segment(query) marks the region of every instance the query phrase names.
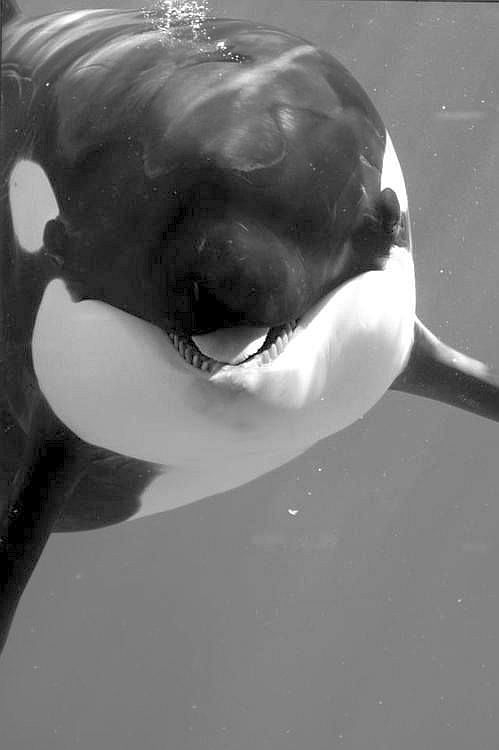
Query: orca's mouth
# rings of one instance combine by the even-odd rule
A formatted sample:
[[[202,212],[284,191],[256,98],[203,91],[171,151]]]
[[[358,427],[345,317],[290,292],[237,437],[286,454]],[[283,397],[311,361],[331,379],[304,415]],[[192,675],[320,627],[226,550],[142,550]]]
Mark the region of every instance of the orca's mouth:
[[[272,327],[242,326],[230,328],[222,328],[210,333],[190,336],[173,332],[168,332],[168,336],[174,347],[185,362],[197,369],[211,375],[223,367],[230,366],[238,366],[251,361],[257,364],[268,364],[279,356],[286,348],[297,326],[298,321],[294,320],[283,325]]]

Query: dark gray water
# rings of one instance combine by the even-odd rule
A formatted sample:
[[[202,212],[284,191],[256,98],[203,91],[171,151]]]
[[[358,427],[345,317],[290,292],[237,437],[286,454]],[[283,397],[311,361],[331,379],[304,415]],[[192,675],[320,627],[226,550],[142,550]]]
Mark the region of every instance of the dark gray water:
[[[499,733],[499,580],[498,426],[493,423],[429,402],[390,393],[363,421],[319,445],[296,462],[237,491],[165,514],[102,531],[52,538],[23,599],[3,660],[0,693],[1,746],[6,750],[196,750],[422,750],[497,750]],[[499,96],[499,7],[487,4],[343,3],[309,0],[220,0],[210,4],[217,13],[260,20],[290,29],[333,52],[351,69],[371,95],[390,130],[406,174],[415,237],[419,314],[437,333],[459,347],[499,366],[499,250]],[[100,2],[20,0],[26,11],[101,6]],[[131,2],[106,4],[135,7]]]

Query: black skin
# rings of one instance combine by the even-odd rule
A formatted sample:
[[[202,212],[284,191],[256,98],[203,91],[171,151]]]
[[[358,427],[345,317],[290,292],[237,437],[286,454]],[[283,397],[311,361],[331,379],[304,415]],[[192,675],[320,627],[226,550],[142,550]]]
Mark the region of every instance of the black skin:
[[[170,77],[164,77],[172,56],[165,45],[139,45],[122,60],[112,59],[73,80],[74,61],[116,37],[151,32],[141,13],[111,11],[86,25],[79,39],[71,32],[71,45],[44,36],[43,63],[32,73],[30,43],[7,62],[2,91],[7,103],[2,112],[2,163],[0,289],[1,350],[0,355],[0,456],[7,481],[2,500],[0,551],[0,647],[5,641],[17,604],[52,530],[73,531],[118,523],[134,515],[141,492],[156,475],[159,468],[85,444],[56,418],[39,390],[31,359],[30,343],[35,317],[44,289],[51,279],[62,277],[75,299],[100,299],[165,329],[192,334],[240,324],[275,326],[300,317],[316,301],[349,278],[380,267],[394,241],[409,251],[408,215],[402,214],[394,191],[380,191],[379,177],[386,136],[380,117],[359,85],[341,65],[318,50],[307,57],[293,79],[286,71],[276,87],[244,107],[236,96],[217,95],[213,70],[229,76],[268,53],[279,54],[304,42],[279,31],[236,21],[210,21],[211,49],[200,51],[188,45],[179,52]],[[392,387],[443,401],[499,421],[499,388],[492,375],[468,357],[453,363],[453,353],[416,321],[416,343],[408,366]],[[7,179],[14,161],[27,153],[49,173],[61,208],[60,216],[46,224],[41,252],[28,256],[16,246],[5,200]],[[204,89],[215,92],[191,117],[183,92],[196,91],[201,79]],[[11,0],[1,0],[4,22],[15,19],[15,8]],[[217,39],[236,41],[217,49]],[[337,261],[346,243],[347,258]],[[284,136],[291,120],[293,135]]]
[[[226,201],[219,200],[224,213],[218,222],[212,217],[196,217],[197,209],[189,208],[189,227],[176,225],[169,233],[170,252],[166,257],[161,250],[136,262],[135,293],[130,294],[130,276],[123,274],[107,280],[105,268],[95,274],[100,260],[87,252],[85,265],[62,219],[52,220],[46,225],[44,239],[45,254],[53,262],[55,273],[63,272],[69,287],[77,299],[100,299],[163,328],[193,335],[240,324],[276,326],[298,318],[324,295],[348,279],[366,271],[378,268],[395,241],[407,244],[407,218],[401,214],[397,197],[391,189],[385,189],[376,197],[352,233],[349,260],[343,269],[326,283],[310,283],[310,274],[324,275],[324,269],[310,264],[304,279],[305,269],[299,253],[299,243],[287,244],[257,219],[243,215],[240,220],[234,209],[228,217]],[[91,244],[100,249],[106,240],[98,238]],[[185,247],[201,248],[194,255],[186,252]],[[110,263],[108,274],[116,274],[116,264]],[[201,206],[203,201],[197,196],[191,202]],[[261,279],[257,287],[255,266]],[[203,184],[205,191],[213,187],[208,183]],[[175,285],[169,284],[169,278],[176,278]]]

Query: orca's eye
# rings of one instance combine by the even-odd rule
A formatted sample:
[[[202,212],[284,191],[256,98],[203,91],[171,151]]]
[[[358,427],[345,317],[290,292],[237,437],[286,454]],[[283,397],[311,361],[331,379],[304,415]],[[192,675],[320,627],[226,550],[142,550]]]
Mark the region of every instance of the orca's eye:
[[[10,175],[9,184],[9,200],[13,227],[16,238],[22,250],[28,253],[37,253],[42,249],[44,232],[47,222],[59,216],[59,209],[55,194],[47,174],[39,164],[31,160],[23,159],[16,163]]]

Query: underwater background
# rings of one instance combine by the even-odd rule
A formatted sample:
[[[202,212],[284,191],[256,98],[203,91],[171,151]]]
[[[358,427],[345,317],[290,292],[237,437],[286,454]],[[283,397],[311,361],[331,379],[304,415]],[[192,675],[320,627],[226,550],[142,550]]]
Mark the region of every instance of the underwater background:
[[[22,600],[2,660],[0,675],[0,733],[2,750],[306,750],[497,750],[499,734],[499,425],[442,405],[390,392],[362,421],[321,443],[298,460],[238,490],[160,515],[99,531],[52,536]],[[326,0],[211,0],[212,14],[252,19],[286,28],[331,51],[351,70],[371,96],[390,131],[407,179],[415,246],[419,317],[447,342],[499,367],[499,6],[482,3],[333,2]],[[18,0],[26,14],[90,7],[137,7],[135,2]]]

